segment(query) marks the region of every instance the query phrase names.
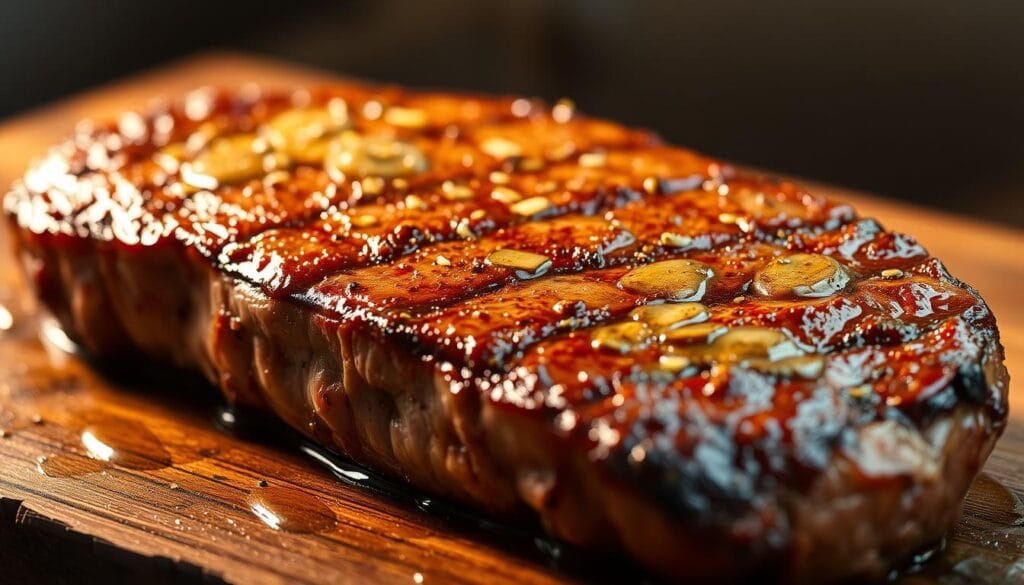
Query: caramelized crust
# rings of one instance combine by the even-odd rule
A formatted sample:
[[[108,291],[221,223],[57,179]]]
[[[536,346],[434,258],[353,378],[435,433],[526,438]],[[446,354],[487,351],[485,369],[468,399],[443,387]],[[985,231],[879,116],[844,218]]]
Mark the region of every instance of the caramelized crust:
[[[233,401],[265,407],[325,445],[431,491],[507,516],[532,507],[555,535],[591,548],[619,548],[669,578],[681,580],[770,574],[804,581],[875,575],[950,527],[970,479],[979,469],[1006,421],[1006,375],[994,317],[975,291],[954,278],[914,240],[797,186],[744,175],[719,162],[660,142],[654,135],[527,100],[411,93],[393,88],[341,86],[276,96],[203,91],[110,124],[83,123],[73,137],[36,163],[4,199],[25,267],[38,291],[75,338],[96,354],[110,356],[138,350],[185,367],[202,369]]]

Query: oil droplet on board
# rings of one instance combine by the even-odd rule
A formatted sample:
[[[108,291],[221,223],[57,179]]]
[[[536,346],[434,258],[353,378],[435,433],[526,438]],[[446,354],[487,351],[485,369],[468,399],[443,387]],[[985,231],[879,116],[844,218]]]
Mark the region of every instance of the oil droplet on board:
[[[987,473],[980,473],[970,488],[970,497],[965,501],[964,508],[965,514],[999,527],[1006,527],[1021,526],[1024,522],[1024,505],[1014,493]]]
[[[94,459],[83,457],[60,455],[39,457],[36,463],[37,470],[45,476],[55,478],[63,478],[80,477],[88,474],[102,472],[108,467],[104,462]]]
[[[11,330],[14,326],[15,322],[13,314],[7,306],[0,304],[0,333]]]
[[[335,513],[315,495],[295,489],[275,487],[270,487],[253,492],[248,499],[249,508],[260,520],[275,530],[296,533],[320,533],[327,532],[335,528],[338,522]]]
[[[154,470],[172,466],[172,458],[157,436],[145,426],[137,422],[125,419],[111,417],[98,420],[91,420],[81,433],[80,439],[90,457],[99,461],[110,463],[119,467],[136,470]]]
[[[78,353],[78,346],[67,334],[56,320],[52,318],[45,318],[40,325],[40,336],[48,352],[53,356],[53,349],[57,350],[66,354],[73,354]]]
[[[1024,573],[1024,506],[1019,495],[985,472],[975,478],[964,504],[963,514],[959,523],[947,536],[944,547],[915,557],[909,566],[891,576],[890,581],[899,585],[931,585],[937,583],[959,584],[1020,582],[1020,578]]]

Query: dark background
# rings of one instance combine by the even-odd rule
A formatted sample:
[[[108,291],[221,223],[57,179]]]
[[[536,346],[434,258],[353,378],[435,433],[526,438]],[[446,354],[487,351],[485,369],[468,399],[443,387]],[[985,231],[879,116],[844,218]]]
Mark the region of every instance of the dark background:
[[[584,111],[659,130],[666,138],[728,159],[924,203],[1017,226],[1024,226],[1024,6],[1022,0],[832,0],[779,2],[768,0],[639,1],[633,0],[447,0],[351,2],[294,0],[287,2],[188,0],[166,3],[137,0],[1,0],[0,5],[0,115],[8,116],[81,89],[207,48],[240,49],[289,59],[360,77],[415,85],[574,98]]]

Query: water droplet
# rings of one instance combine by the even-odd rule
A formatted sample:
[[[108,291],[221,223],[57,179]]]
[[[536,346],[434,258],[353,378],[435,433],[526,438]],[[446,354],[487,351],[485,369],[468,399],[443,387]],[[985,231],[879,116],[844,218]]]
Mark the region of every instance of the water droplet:
[[[248,502],[251,511],[262,521],[273,529],[295,533],[323,533],[334,529],[337,524],[337,518],[333,511],[316,496],[296,489],[273,487],[268,487],[250,495]]]
[[[92,458],[124,468],[138,470],[151,470],[160,469],[172,465],[172,458],[157,436],[141,423],[125,419],[111,417],[98,420],[92,420],[79,436],[82,444]]]
[[[50,318],[44,320],[40,326],[40,332],[43,340],[47,348],[54,348],[68,354],[72,354],[78,352],[78,347],[76,343],[70,339],[55,319]]]
[[[1024,570],[1024,508],[1019,495],[986,473],[981,473],[973,482],[964,504],[963,516],[958,524],[948,535],[941,548],[916,555],[909,565],[891,575],[890,580],[903,585],[923,583],[962,583],[1019,582]]]
[[[85,457],[58,455],[39,457],[36,466],[38,471],[48,477],[59,478],[80,477],[88,474],[101,472],[107,467],[104,462]]]
[[[975,480],[970,489],[970,497],[964,503],[964,513],[995,526],[1006,527],[1024,526],[1024,506],[1016,494],[987,473],[981,473]]]
[[[235,411],[229,408],[223,408],[218,413],[218,422],[226,428],[231,429],[236,425],[238,421]]]
[[[0,304],[0,331],[8,331],[12,329],[15,323],[13,313],[4,305]]]

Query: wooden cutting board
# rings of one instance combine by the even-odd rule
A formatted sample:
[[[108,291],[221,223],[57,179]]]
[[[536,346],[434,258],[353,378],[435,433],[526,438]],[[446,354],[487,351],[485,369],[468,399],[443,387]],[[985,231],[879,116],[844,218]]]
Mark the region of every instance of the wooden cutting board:
[[[0,273],[0,583],[53,582],[99,582],[368,583],[489,583],[617,581],[631,574],[627,567],[576,555],[522,527],[494,527],[403,491],[394,492],[351,466],[304,452],[297,441],[268,442],[218,414],[215,392],[196,379],[167,377],[134,363],[102,374],[74,353],[62,331],[25,295],[3,241]],[[79,118],[111,116],[161,95],[174,96],[201,85],[238,86],[250,81],[281,87],[330,79],[326,74],[244,56],[219,54],[199,57],[61,102],[0,125],[0,183],[6,185],[22,173],[29,160],[68,133]],[[823,186],[817,189],[850,201],[891,228],[914,234],[957,275],[979,288],[998,316],[1012,378],[1024,374],[1024,315],[1019,288],[1024,285],[1024,233]],[[969,496],[963,520],[948,538],[946,548],[916,574],[902,577],[903,582],[989,582],[1024,577],[1024,420],[1015,416]],[[1016,404],[1024,388],[1017,389],[1010,402]]]

